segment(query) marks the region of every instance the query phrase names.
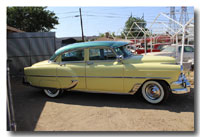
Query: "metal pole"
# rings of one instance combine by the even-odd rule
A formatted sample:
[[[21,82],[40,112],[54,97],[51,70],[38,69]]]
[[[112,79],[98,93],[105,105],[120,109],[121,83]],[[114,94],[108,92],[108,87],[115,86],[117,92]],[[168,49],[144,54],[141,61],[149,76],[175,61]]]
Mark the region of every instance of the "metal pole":
[[[169,17],[165,14],[163,13],[159,13],[164,16],[170,20],[174,22],[182,27],[184,26],[175,20]]]
[[[139,29],[144,33],[146,34],[147,32],[140,27],[136,22],[134,22]],[[147,34],[152,35],[150,33]]]
[[[185,35],[185,25],[183,28],[182,41],[182,46],[181,53],[180,64],[182,67],[183,63],[183,59],[184,49]]]
[[[174,44],[175,42],[174,37],[170,37],[170,42]]]
[[[178,46],[178,34],[176,34],[176,43]]]
[[[152,51],[152,36],[150,36],[150,38],[151,44],[150,42],[151,46],[151,53]]]
[[[84,39],[83,26],[82,19],[81,8],[79,8],[80,16],[81,29],[82,33],[82,40],[84,43],[85,40]]]
[[[166,24],[162,22],[163,25],[169,29],[171,29],[169,30],[175,33],[175,31],[167,25]]]
[[[7,106],[7,127],[8,129],[6,130],[12,131],[16,131],[16,124],[14,111],[13,104],[13,100],[11,87],[10,74],[10,61],[12,60],[7,60],[7,102],[6,100]]]
[[[131,30],[134,25],[134,23],[133,23],[130,28],[127,34],[127,37],[131,31]]]
[[[145,52],[145,56],[146,54],[146,33],[143,34],[145,34],[144,37],[144,42]]]
[[[178,59],[178,34],[176,34],[176,47],[175,45],[176,49],[176,54],[175,57],[177,61]]]
[[[150,24],[149,30],[150,30],[152,26],[153,26],[157,19],[160,15],[161,14],[158,14],[151,25]]]

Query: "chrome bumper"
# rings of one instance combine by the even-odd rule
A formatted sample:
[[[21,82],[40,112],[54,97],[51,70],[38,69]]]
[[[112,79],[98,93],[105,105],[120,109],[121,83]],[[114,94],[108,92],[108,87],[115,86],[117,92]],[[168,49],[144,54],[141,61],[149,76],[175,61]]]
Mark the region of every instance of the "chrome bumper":
[[[183,73],[181,73],[177,81],[171,83],[171,85],[178,85],[182,87],[183,88],[173,89],[172,88],[172,93],[177,94],[183,94],[191,92],[190,91],[190,87],[191,85]]]

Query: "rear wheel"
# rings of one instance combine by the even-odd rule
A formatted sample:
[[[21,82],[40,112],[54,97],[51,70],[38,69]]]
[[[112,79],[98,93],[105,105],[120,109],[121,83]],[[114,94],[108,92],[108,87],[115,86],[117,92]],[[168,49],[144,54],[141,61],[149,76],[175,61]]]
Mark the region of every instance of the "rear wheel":
[[[44,89],[44,92],[47,96],[51,98],[55,98],[61,95],[62,93],[63,92],[59,89]]]
[[[162,81],[148,81],[144,83],[142,87],[142,94],[145,100],[150,103],[152,104],[156,104],[160,103],[164,101],[168,98],[169,90],[169,89],[166,83]]]

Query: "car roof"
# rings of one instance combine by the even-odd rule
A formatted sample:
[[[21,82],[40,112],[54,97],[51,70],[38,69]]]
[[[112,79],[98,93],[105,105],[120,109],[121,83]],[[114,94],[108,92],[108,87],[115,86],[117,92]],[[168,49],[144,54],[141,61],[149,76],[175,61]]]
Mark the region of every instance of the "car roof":
[[[57,50],[56,51],[54,55],[50,58],[50,60],[54,60],[56,57],[57,56],[62,53],[70,50],[83,48],[96,47],[118,47],[123,46],[129,44],[128,42],[116,41],[94,41],[90,42],[83,42],[71,44],[67,45],[62,47]]]

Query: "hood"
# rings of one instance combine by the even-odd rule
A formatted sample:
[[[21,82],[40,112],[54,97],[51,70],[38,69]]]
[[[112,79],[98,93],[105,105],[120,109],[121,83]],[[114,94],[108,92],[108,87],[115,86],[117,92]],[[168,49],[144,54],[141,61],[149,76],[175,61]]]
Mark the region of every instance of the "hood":
[[[125,59],[125,62],[130,63],[176,63],[176,62],[175,58],[171,57],[164,56],[160,56],[144,55],[135,55],[127,59]]]
[[[48,61],[49,60],[46,60],[39,62],[32,65],[33,66],[39,66],[49,64]]]

